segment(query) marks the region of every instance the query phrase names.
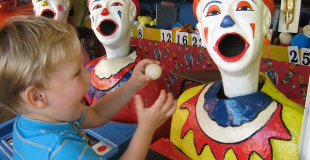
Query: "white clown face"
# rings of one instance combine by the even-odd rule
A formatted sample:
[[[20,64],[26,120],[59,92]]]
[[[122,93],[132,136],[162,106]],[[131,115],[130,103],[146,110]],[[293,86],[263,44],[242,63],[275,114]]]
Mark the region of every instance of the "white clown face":
[[[130,37],[131,31],[135,17],[137,12],[134,3],[130,0],[91,0],[89,3],[90,16],[92,29],[95,33],[99,41],[104,45],[123,45],[121,41]]]
[[[267,33],[270,24],[271,16],[270,12],[266,5],[260,0],[201,0],[198,4],[196,10],[197,18],[199,22],[197,25],[202,41],[203,46],[207,49],[209,54],[220,69],[227,72],[238,72],[250,67],[253,62],[260,61],[263,41],[264,37]]]
[[[32,0],[32,1],[34,8],[35,15],[40,16],[42,16],[56,20],[59,20],[64,22],[67,23],[67,21],[70,9],[70,0]]]

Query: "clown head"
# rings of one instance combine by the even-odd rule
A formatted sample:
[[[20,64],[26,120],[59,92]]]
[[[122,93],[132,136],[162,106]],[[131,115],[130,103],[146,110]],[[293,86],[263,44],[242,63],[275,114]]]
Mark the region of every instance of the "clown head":
[[[139,14],[140,8],[138,0],[88,0],[87,3],[90,13],[91,25],[92,29],[95,33],[100,42],[105,46],[116,45],[124,45],[128,43],[123,42],[124,40],[128,41],[130,38],[131,31],[134,21]],[[129,43],[128,46],[129,48]]]
[[[194,14],[198,20],[197,28],[202,39],[202,44],[208,51],[210,55],[221,71],[236,73],[241,71],[247,68],[253,64],[253,62],[258,63],[260,62],[263,40],[269,29],[274,5],[272,0],[194,0],[193,7]]]
[[[59,20],[64,22],[67,23],[68,15],[69,17],[69,12],[73,5],[73,0],[32,0],[32,1],[34,8],[35,15],[40,16],[42,16],[56,20]]]

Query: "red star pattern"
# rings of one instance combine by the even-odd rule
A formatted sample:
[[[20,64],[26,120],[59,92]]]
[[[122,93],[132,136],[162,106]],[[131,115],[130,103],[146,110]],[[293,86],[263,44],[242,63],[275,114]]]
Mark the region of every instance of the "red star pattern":
[[[213,154],[216,159],[224,159],[225,153],[228,149],[232,149],[238,159],[249,159],[250,153],[255,152],[263,158],[267,160],[272,160],[272,148],[270,142],[271,138],[275,139],[290,140],[291,136],[287,129],[284,125],[282,120],[281,113],[283,105],[277,102],[277,109],[270,118],[268,122],[259,130],[249,137],[243,141],[236,143],[223,143],[213,140],[204,133],[200,127],[196,117],[196,104],[198,97],[201,93],[202,89],[199,93],[189,100],[180,106],[181,109],[189,109],[189,115],[182,129],[180,137],[183,139],[189,130],[193,130],[193,134],[195,148],[198,155],[201,154],[205,145],[209,145]]]

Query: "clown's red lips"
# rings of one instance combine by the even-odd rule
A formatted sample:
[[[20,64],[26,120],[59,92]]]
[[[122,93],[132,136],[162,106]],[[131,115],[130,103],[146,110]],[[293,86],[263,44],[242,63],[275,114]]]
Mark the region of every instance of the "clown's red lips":
[[[245,38],[240,35],[237,33],[229,33],[222,35],[217,41],[214,47],[214,49],[222,59],[228,62],[235,62],[239,60],[243,57],[250,45],[249,44],[245,39]]]
[[[53,18],[57,15],[56,14],[53,10],[49,9],[45,9],[41,12],[41,16],[52,19],[55,19]]]
[[[119,26],[116,22],[111,19],[106,19],[102,21],[101,21],[98,27],[97,26],[97,30],[102,36],[107,37],[111,36],[115,34]]]

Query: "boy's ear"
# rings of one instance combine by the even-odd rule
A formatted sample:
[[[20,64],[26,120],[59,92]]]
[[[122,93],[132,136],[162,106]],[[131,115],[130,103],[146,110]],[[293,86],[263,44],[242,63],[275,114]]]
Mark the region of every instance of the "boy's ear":
[[[47,103],[47,101],[45,95],[39,89],[34,86],[28,86],[24,92],[22,92],[22,98],[24,101],[25,102],[34,108],[38,109],[42,109],[46,107]]]

